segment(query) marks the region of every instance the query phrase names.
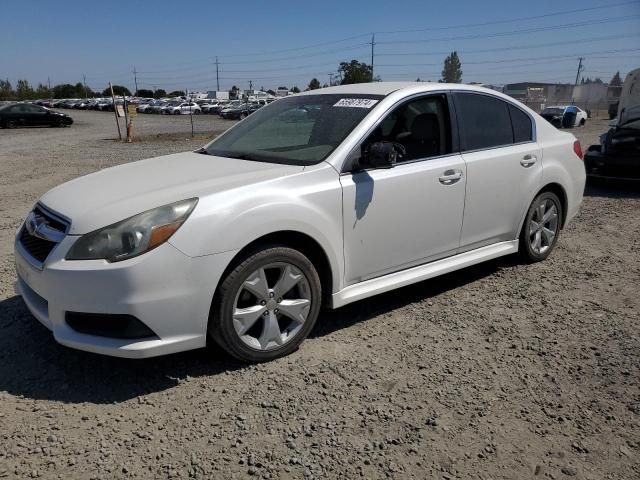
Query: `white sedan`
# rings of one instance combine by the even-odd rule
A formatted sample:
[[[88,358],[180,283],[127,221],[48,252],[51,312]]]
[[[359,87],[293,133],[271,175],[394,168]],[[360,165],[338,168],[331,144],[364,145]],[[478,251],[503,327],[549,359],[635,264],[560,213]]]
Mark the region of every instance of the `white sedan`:
[[[184,102],[176,105],[172,105],[167,107],[165,113],[168,114],[172,114],[176,115],[183,114],[189,115],[194,114],[196,115],[201,114],[202,110],[198,104],[194,102]]]
[[[124,164],[73,180],[44,194],[19,230],[15,240],[17,288],[33,315],[53,332],[54,340],[69,347],[120,357],[141,358],[204,347],[209,339],[233,356],[248,362],[268,361],[293,352],[313,329],[323,306],[333,308],[501,256],[519,253],[525,262],[543,261],[553,252],[562,229],[578,212],[586,183],[580,143],[570,133],[559,131],[523,104],[494,91],[460,84],[378,82],[325,88],[287,97],[259,110],[199,150]]]

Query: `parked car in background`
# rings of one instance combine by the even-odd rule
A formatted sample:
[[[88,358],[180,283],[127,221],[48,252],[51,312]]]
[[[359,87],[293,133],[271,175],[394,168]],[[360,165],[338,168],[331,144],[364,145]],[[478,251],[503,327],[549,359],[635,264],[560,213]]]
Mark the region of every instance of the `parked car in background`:
[[[50,110],[44,107],[27,103],[8,104],[0,107],[0,125],[5,128],[13,128],[21,126],[53,126],[62,127],[72,125],[73,119],[66,114]]]
[[[204,347],[208,340],[245,362],[264,362],[294,352],[312,330],[323,306],[333,308],[518,251],[526,262],[544,261],[553,251],[562,229],[579,211],[585,184],[585,171],[579,142],[512,98],[491,90],[463,84],[377,82],[325,88],[283,98],[257,111],[201,149],[107,168],[54,188],[41,197],[15,236],[17,289],[31,313],[51,331],[56,341],[73,348],[122,357],[141,358]],[[285,123],[283,117],[300,119]]]
[[[190,115],[197,115],[201,114],[201,110],[198,104],[194,102],[183,102],[173,105],[167,106],[165,112],[163,113],[177,115],[183,114]]]
[[[260,109],[263,105],[256,103],[244,103],[239,105],[222,110],[220,114],[221,117],[227,119],[244,119],[249,115]]]
[[[583,126],[586,122],[588,116],[587,112],[574,105],[568,105],[564,106],[548,106],[539,114],[557,128],[572,128],[578,126]]]
[[[585,155],[585,165],[588,176],[595,177],[632,179],[640,180],[640,69],[636,69],[626,76],[622,89],[617,112],[613,127],[600,137],[600,145],[590,145]]]
[[[615,101],[617,102],[613,102],[609,103],[608,108],[608,116],[610,120],[612,120],[617,117],[617,114],[619,105],[619,101]]]
[[[217,107],[221,103],[217,100],[208,100],[199,105],[201,106],[202,113],[209,113],[209,109],[213,107]]]

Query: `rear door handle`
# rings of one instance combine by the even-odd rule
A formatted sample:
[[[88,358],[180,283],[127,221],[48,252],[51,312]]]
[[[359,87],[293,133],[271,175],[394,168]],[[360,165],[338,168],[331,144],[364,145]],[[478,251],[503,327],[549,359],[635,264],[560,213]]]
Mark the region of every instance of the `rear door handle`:
[[[457,182],[461,179],[463,175],[461,170],[455,170],[446,170],[439,178],[440,183],[444,185],[451,185]]]
[[[521,159],[520,163],[523,167],[528,168],[532,166],[536,163],[537,159],[538,158],[534,155],[528,154]]]

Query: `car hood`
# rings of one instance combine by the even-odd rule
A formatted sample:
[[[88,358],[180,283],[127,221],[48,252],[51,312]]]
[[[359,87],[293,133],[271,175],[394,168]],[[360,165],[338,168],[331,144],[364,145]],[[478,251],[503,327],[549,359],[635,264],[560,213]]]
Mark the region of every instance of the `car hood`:
[[[68,234],[79,235],[104,227],[144,211],[181,200],[229,191],[302,171],[303,167],[220,157],[190,152],[186,152],[129,163],[106,169],[75,179],[56,187],[43,195],[40,203],[72,221]]]

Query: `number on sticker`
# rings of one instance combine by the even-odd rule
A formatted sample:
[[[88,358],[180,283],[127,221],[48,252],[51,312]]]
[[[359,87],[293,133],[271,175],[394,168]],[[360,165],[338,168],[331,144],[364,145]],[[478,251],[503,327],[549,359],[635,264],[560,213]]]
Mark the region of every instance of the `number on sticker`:
[[[376,104],[379,100],[356,98],[343,98],[338,101],[333,107],[342,107],[363,108],[370,108]]]

